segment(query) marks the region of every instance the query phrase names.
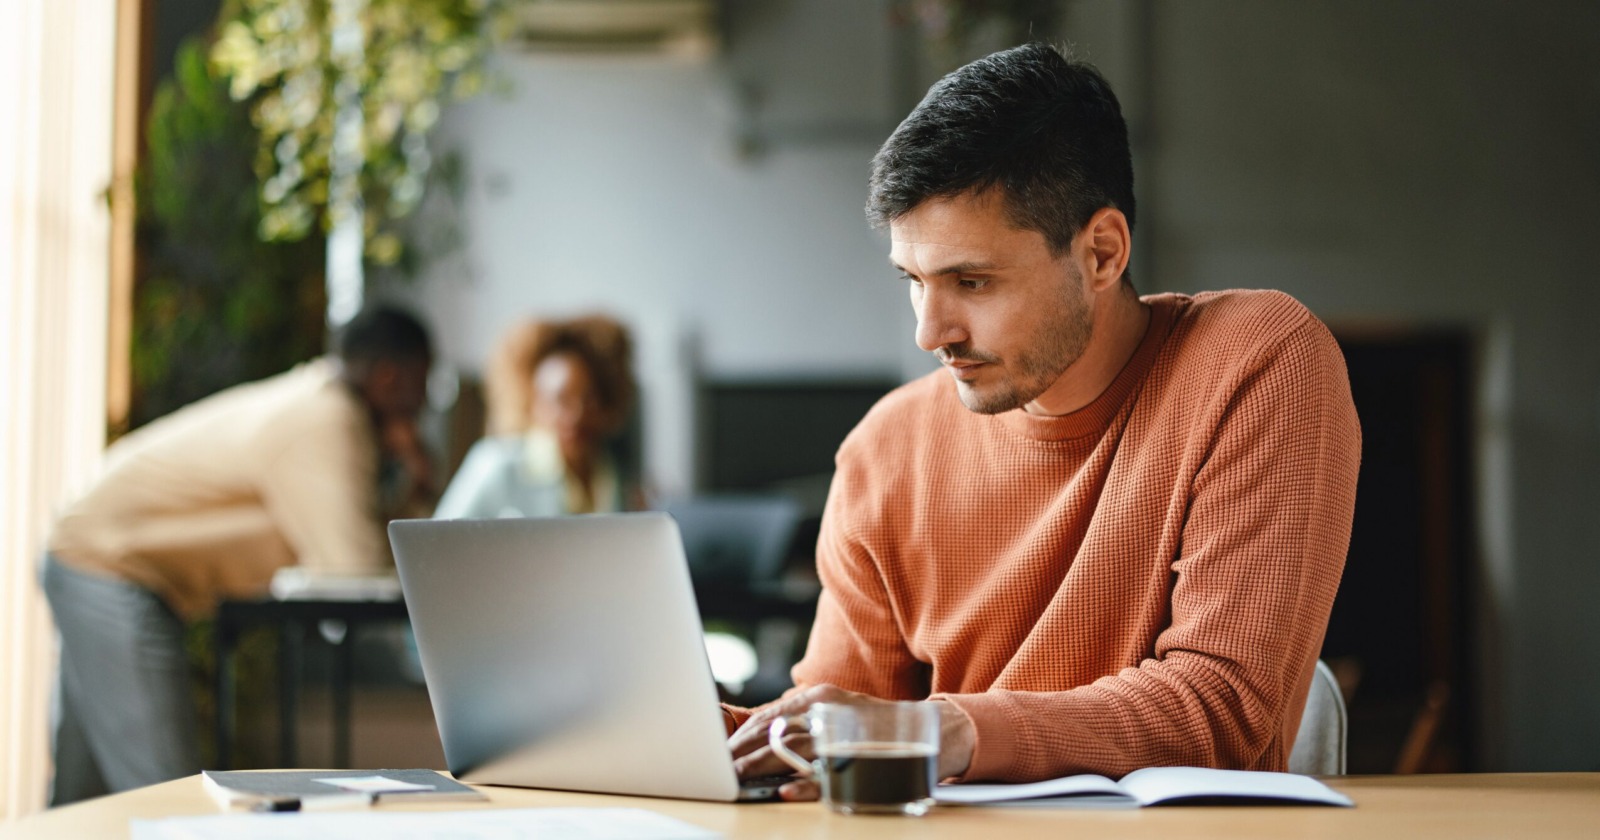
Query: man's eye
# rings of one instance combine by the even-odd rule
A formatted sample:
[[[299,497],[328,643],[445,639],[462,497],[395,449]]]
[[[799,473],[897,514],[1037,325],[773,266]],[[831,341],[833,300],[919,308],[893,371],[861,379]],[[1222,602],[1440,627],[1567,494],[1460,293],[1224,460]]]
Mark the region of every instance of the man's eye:
[[[909,282],[915,285],[920,285],[920,281],[915,277],[908,274],[901,274],[901,280]]]
[[[989,281],[983,278],[961,278],[958,282],[962,287],[973,290],[983,289]]]

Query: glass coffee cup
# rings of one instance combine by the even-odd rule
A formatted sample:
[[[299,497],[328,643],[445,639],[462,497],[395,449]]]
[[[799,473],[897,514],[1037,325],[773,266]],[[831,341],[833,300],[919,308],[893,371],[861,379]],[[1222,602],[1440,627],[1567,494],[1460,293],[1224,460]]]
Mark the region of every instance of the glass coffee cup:
[[[820,782],[822,802],[833,811],[848,814],[891,814],[924,815],[933,804],[939,749],[939,709],[932,701],[861,704],[820,703],[811,707],[805,714],[775,719],[769,727],[769,741],[776,754],[804,776]],[[783,743],[784,735],[801,727],[810,734],[816,758],[809,762]]]

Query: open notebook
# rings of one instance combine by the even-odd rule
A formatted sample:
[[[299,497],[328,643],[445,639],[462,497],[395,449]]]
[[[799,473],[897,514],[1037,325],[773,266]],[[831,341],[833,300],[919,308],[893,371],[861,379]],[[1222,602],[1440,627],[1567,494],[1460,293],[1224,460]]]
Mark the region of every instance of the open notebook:
[[[1085,774],[1026,784],[975,784],[939,785],[935,795],[939,805],[1032,805],[1066,807],[1142,807],[1164,804],[1305,804],[1353,807],[1352,800],[1307,776],[1285,773],[1222,770],[1186,767],[1155,767],[1133,771],[1117,782],[1100,775]]]
[[[387,769],[374,770],[203,771],[203,785],[218,803],[227,808],[251,808],[256,810],[291,811],[355,807],[387,801],[485,801],[489,798],[483,793],[434,771],[425,769]]]

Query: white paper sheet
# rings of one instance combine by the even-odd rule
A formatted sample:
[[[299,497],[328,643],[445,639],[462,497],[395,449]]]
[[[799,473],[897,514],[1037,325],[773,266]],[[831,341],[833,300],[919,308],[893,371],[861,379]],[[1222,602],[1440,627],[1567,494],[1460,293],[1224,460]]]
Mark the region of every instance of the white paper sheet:
[[[339,777],[311,780],[319,783],[350,791],[370,793],[399,792],[434,790],[434,785],[411,783],[378,775],[359,777]]]
[[[434,812],[393,812],[371,811],[335,813],[239,814],[131,821],[131,840],[277,840],[284,837],[299,840],[345,840],[352,837],[382,837],[391,840],[525,840],[710,840],[721,837],[717,832],[643,809],[546,808]]]

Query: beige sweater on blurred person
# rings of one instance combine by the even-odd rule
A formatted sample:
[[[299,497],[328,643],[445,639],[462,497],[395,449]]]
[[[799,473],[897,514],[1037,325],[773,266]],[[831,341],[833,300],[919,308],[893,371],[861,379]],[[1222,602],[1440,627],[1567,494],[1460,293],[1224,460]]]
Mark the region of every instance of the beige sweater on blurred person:
[[[102,477],[58,519],[47,546],[60,562],[85,572],[115,576],[154,591],[186,620],[209,615],[220,598],[264,595],[276,569],[298,563],[319,574],[350,575],[379,572],[390,564],[378,509],[378,447],[366,407],[340,379],[335,361],[320,358],[273,377],[224,390],[130,433],[109,448]]]

